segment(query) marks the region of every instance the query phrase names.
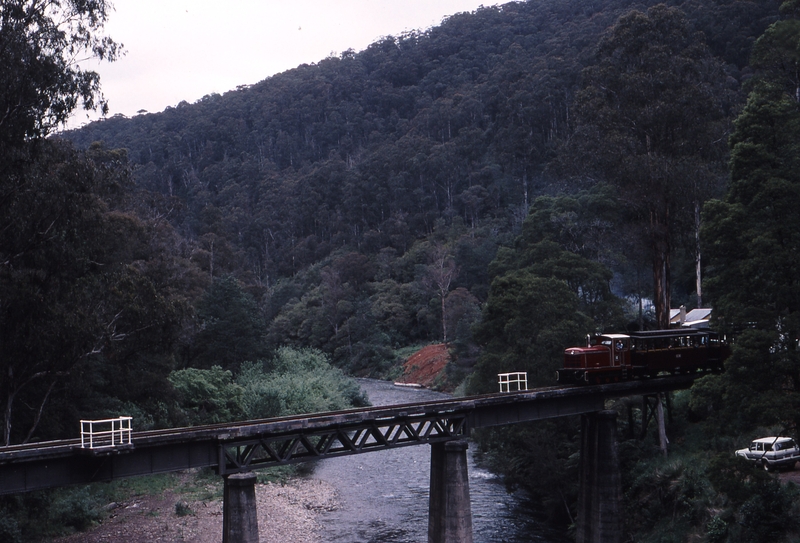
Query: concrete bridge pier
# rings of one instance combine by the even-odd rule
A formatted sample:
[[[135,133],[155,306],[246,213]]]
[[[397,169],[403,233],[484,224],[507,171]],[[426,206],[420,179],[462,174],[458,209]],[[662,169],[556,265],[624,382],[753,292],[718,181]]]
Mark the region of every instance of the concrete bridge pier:
[[[428,539],[428,543],[473,543],[467,457],[468,442],[461,440],[431,444],[431,464]]]
[[[232,474],[225,477],[223,501],[223,543],[259,543],[257,512],[257,506],[255,492],[256,474],[250,472]]]
[[[616,433],[616,423],[617,413],[613,411],[601,411],[582,415],[581,453],[580,464],[580,481],[578,501],[576,543],[621,543],[623,534],[622,525],[622,494]]]

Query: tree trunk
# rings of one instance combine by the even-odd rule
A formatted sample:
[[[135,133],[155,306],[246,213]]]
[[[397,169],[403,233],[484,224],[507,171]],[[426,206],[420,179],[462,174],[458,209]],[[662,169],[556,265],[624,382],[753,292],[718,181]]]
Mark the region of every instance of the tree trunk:
[[[667,289],[666,264],[663,253],[655,246],[653,257],[654,300],[656,320],[659,329],[667,329],[669,326],[669,308],[667,300]]]
[[[702,303],[701,262],[700,228],[701,224],[700,213],[700,201],[695,201],[694,212],[695,210],[695,255],[696,277],[697,308],[703,307]]]
[[[658,328],[663,329],[669,328],[670,304],[670,246],[668,224],[669,217],[668,211],[664,212],[664,217],[660,217],[657,211],[651,210],[651,240],[653,255],[654,303]]]
[[[11,417],[14,398],[16,391],[13,391],[13,369],[10,365],[8,368],[7,377],[8,381],[6,385],[6,404],[4,422],[4,445],[9,447],[10,443],[11,421]]]
[[[9,447],[10,443],[11,421],[11,417],[13,401],[13,396],[9,389],[6,406],[5,413],[4,436],[4,445]]]
[[[56,380],[53,380],[48,389],[44,397],[41,402],[35,418],[28,433],[25,438],[22,442],[24,444],[29,442],[39,424],[44,407],[56,383]]]
[[[666,457],[668,453],[668,440],[666,435],[664,415],[661,394],[656,395],[657,404],[656,405],[656,413],[658,426],[658,430],[660,449],[664,457]]]
[[[447,343],[447,323],[445,307],[445,297],[444,293],[440,296],[441,300],[442,321],[443,339],[443,343]]]

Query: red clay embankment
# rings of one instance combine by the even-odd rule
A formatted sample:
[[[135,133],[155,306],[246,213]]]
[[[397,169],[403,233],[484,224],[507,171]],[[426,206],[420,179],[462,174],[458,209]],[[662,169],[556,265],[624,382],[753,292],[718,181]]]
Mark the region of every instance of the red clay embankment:
[[[404,372],[402,377],[398,379],[398,383],[410,384],[414,384],[429,388],[436,384],[440,384],[444,383],[444,378],[443,373],[447,364],[450,360],[450,355],[446,344],[436,344],[424,347],[412,355],[403,365]]]

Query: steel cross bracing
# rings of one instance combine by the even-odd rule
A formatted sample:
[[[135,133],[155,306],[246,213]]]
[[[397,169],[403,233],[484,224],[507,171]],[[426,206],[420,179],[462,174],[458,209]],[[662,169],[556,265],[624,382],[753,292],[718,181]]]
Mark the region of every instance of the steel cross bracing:
[[[446,441],[467,435],[467,413],[448,413],[447,415],[437,414],[421,414],[374,420],[356,425],[345,425],[335,428],[264,437],[243,442],[221,443],[219,449],[220,453],[219,470],[222,475],[277,465],[301,462],[326,457],[339,456],[404,446]]]

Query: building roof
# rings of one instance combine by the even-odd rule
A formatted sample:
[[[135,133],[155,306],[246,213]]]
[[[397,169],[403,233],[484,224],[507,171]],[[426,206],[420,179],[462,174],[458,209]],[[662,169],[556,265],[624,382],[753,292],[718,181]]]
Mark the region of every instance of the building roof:
[[[695,327],[703,321],[707,322],[710,318],[712,312],[712,308],[697,308],[684,313],[683,319],[681,316],[681,309],[670,309],[670,324],[676,326],[687,325],[688,322]]]

